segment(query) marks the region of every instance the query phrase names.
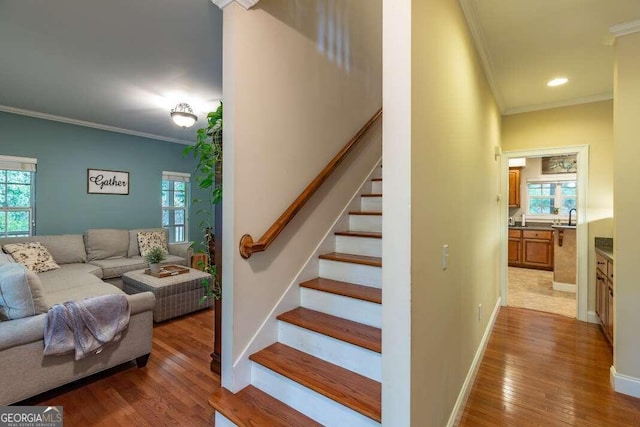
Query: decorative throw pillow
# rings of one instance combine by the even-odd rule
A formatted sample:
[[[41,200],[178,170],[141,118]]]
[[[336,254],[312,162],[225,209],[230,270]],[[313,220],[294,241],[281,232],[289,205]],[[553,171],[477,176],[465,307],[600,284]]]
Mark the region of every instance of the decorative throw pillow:
[[[3,246],[4,251],[12,256],[15,261],[22,264],[28,268],[28,269],[38,273],[60,268],[46,248],[39,242],[26,242],[22,243],[8,244]]]
[[[168,246],[166,237],[166,233],[159,231],[153,231],[149,232],[138,232],[138,244],[140,249],[140,253],[143,258],[152,248],[157,247],[161,247],[168,254]]]
[[[37,275],[33,272],[27,269],[24,265],[16,263],[11,263],[0,266],[0,320],[12,320],[47,312],[48,308],[44,300],[44,294],[41,282]]]

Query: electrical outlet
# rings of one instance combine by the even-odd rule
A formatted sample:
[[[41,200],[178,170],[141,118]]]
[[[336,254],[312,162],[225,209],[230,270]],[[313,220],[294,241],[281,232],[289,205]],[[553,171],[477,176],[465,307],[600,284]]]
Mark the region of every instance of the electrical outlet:
[[[478,320],[481,321],[482,321],[482,304],[479,304],[478,307]]]

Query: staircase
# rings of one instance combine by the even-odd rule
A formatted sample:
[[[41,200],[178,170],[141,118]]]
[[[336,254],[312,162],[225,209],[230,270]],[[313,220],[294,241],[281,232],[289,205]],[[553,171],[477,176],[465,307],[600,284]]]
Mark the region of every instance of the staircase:
[[[366,194],[361,195],[361,210],[348,213],[349,230],[335,232],[335,252],[319,255],[319,277],[300,284],[300,307],[277,316],[279,341],[249,356],[252,362],[251,385],[234,394],[223,388],[214,393],[209,401],[216,411],[216,426],[351,426],[379,426],[381,421],[381,343],[382,179],[372,179]]]

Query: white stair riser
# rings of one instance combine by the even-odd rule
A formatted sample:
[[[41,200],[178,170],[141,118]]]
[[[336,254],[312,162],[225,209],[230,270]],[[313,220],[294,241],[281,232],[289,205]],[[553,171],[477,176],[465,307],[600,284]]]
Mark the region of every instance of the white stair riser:
[[[302,287],[300,290],[300,305],[309,309],[375,327],[381,328],[381,305],[379,304],[339,295]]]
[[[382,215],[349,215],[349,229],[353,231],[363,231],[378,232],[382,232]]]
[[[382,197],[361,197],[361,211],[378,212],[382,212]]]
[[[319,268],[320,277],[330,279],[372,287],[381,288],[381,284],[382,276],[380,267],[369,266],[323,259],[320,259]]]
[[[369,378],[376,381],[381,382],[381,358],[380,354],[364,348],[285,322],[279,320],[278,341],[279,342],[296,349]]]
[[[345,426],[358,427],[381,426],[377,422],[354,411],[322,395],[254,362],[252,366],[252,385],[320,423],[329,427],[340,427]]]
[[[382,192],[382,181],[372,181],[372,193],[381,194]]]
[[[216,411],[214,416],[215,420],[214,426],[218,427],[236,427],[238,426],[220,413]]]
[[[382,257],[382,239],[376,238],[357,237],[351,236],[341,236],[336,236],[335,250],[336,252],[370,256],[378,257]]]

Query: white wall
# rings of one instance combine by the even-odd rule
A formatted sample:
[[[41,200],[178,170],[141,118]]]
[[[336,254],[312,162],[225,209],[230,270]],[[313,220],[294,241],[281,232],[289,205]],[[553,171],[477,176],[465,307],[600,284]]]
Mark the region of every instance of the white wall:
[[[496,197],[500,192],[500,164],[494,157],[494,147],[500,144],[500,114],[489,88],[458,2],[454,0],[434,0],[427,2],[417,0],[384,2],[384,90],[385,114],[383,152],[384,193],[383,344],[383,379],[399,378],[391,383],[392,391],[383,392],[383,424],[394,425],[436,426],[447,425],[498,298],[500,237],[500,207]],[[442,269],[442,247],[449,244],[448,269]],[[484,315],[478,319],[478,307],[481,303]]]
[[[614,235],[614,295],[615,299],[614,316],[614,365],[618,373],[636,379],[633,387],[636,396],[640,397],[640,341],[638,337],[638,325],[640,325],[640,264],[638,260],[638,242],[640,242],[640,227],[637,222],[640,212],[640,199],[637,192],[640,187],[640,170],[637,163],[640,156],[640,145],[638,141],[640,109],[640,72],[640,32],[616,39],[616,64],[614,94],[614,203],[615,214]]]
[[[381,130],[380,125],[326,183],[266,252],[254,254],[249,260],[241,259],[237,244],[244,233],[251,234],[256,241],[339,150],[381,106],[381,1],[345,0],[300,2],[291,0],[262,0],[248,12],[234,3],[224,9],[224,73],[225,126],[224,130],[223,273],[223,383],[232,389],[244,385],[243,377],[236,385],[232,366],[337,215],[381,155]]]

